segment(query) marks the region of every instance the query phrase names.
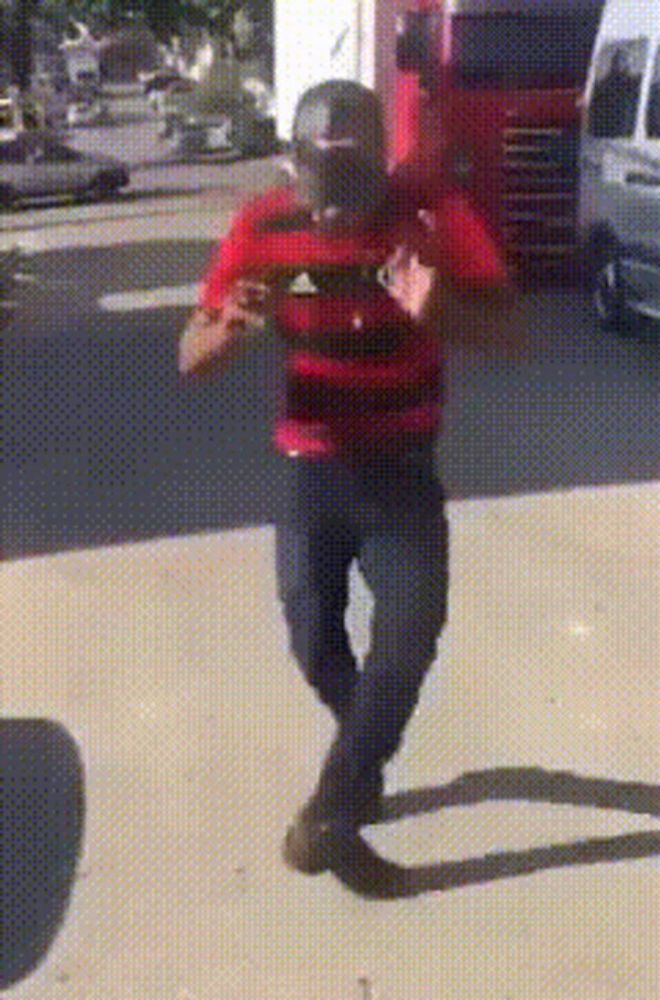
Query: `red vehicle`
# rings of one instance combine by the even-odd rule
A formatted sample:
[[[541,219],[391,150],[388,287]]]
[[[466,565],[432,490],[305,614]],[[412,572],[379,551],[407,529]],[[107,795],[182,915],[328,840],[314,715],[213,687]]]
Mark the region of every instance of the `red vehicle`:
[[[580,99],[604,0],[413,0],[399,23],[397,40],[396,121],[393,141],[395,161],[419,156],[469,187],[508,248],[514,266],[552,265],[572,259],[575,247]]]

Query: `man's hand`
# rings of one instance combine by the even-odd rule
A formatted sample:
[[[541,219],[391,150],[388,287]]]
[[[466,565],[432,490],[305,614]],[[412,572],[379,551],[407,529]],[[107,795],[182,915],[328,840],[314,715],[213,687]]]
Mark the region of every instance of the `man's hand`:
[[[233,322],[242,323],[247,333],[250,329],[260,331],[264,328],[267,312],[272,304],[272,286],[265,282],[246,279],[240,279],[235,283],[223,308],[232,312]]]
[[[427,304],[435,282],[435,269],[421,263],[417,254],[413,254],[404,247],[399,247],[387,263],[387,267],[389,278],[388,291],[406,313],[418,320],[422,318],[427,308]]]
[[[267,284],[243,279],[235,283],[219,309],[196,308],[189,320],[179,343],[178,366],[179,372],[184,375],[195,373],[200,374],[212,367],[216,373],[227,366],[245,341],[254,333],[260,334],[264,328],[272,292]]]
[[[530,344],[522,303],[513,285],[474,289],[461,289],[437,269],[421,263],[418,256],[400,248],[388,263],[390,276],[389,291],[407,313],[433,331],[444,344],[503,354],[509,357],[519,357],[525,354]]]

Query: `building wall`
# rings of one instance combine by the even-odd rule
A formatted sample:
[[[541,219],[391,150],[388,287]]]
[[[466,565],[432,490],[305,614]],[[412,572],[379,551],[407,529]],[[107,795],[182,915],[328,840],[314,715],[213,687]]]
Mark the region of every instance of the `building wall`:
[[[290,138],[295,105],[300,95],[311,86],[329,79],[352,79],[373,87],[376,74],[375,43],[375,13],[377,0],[333,0],[332,4],[322,5],[310,4],[308,0],[275,0],[275,81],[278,133],[285,141]]]

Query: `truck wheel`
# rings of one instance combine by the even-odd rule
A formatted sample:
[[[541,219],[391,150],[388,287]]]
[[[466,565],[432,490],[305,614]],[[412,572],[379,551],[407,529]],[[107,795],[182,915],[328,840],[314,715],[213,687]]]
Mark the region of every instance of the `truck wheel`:
[[[626,301],[626,291],[622,276],[620,256],[616,248],[612,246],[601,253],[594,269],[592,300],[599,326],[605,331],[623,334],[631,333],[635,325],[635,318]]]

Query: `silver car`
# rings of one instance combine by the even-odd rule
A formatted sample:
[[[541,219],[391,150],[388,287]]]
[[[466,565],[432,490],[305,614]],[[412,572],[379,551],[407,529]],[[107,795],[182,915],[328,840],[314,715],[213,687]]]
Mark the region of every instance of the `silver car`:
[[[602,327],[622,333],[632,332],[642,324],[660,329],[660,25],[658,5],[644,0],[607,0],[586,86],[581,155],[580,200],[580,234],[591,274],[595,314]]]
[[[13,207],[25,201],[66,196],[95,199],[109,197],[131,182],[128,167],[118,160],[79,152],[47,134],[24,132],[11,140],[0,143],[0,207]]]

